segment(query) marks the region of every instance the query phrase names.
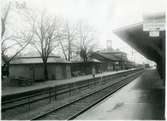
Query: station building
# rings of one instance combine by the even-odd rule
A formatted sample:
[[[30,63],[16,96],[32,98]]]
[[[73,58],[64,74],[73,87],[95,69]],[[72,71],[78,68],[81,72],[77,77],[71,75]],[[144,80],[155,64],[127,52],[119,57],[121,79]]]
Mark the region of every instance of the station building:
[[[101,68],[100,66],[101,71],[114,71],[127,69],[132,68],[135,66],[132,62],[131,64],[130,62],[127,58],[127,54],[123,52],[116,50],[118,51],[110,51],[106,50],[104,51],[99,51],[92,53],[91,58],[93,58],[99,60],[101,63]]]
[[[9,71],[10,75],[10,79],[25,78],[25,79],[38,80],[44,80],[43,65],[42,58],[40,57],[18,57],[11,61]],[[51,56],[49,57],[48,58],[47,65],[48,75],[48,79],[51,80],[64,79],[71,78],[71,73],[70,62],[67,61],[59,57],[55,56]]]

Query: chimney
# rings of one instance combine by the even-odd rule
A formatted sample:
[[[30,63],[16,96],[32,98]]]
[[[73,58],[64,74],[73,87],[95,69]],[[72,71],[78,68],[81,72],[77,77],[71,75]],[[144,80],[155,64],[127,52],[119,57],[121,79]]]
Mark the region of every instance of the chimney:
[[[108,51],[112,51],[112,40],[107,40],[107,44],[106,42],[107,45],[106,46]]]

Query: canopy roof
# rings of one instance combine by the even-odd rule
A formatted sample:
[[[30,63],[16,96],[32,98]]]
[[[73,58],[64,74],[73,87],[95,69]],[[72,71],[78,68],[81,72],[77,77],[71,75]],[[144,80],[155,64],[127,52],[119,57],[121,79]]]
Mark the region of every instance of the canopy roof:
[[[158,37],[150,37],[148,31],[143,31],[143,23],[138,23],[140,24],[137,24],[122,28],[118,29],[115,31],[114,31],[120,38],[126,42],[131,46],[136,49],[136,50],[147,58],[149,59],[157,62],[163,55],[164,57],[164,53],[163,49],[165,45],[165,31],[160,31],[160,36]]]

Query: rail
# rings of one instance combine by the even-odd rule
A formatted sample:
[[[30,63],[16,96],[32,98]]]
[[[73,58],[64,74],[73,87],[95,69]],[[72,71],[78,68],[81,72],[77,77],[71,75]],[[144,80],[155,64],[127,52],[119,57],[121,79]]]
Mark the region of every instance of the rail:
[[[102,88],[90,93],[71,102],[56,108],[43,114],[41,114],[31,119],[34,120],[47,120],[51,119],[52,121],[52,118],[56,120],[71,120],[78,116],[79,115],[93,106],[105,98],[109,96],[116,91],[130,82],[139,75],[140,72],[136,72],[121,80],[112,84],[102,87]],[[80,107],[81,107],[80,110],[77,109],[77,112],[75,106],[77,105],[77,108]],[[69,107],[70,111],[66,109]],[[71,106],[75,108],[72,110]],[[62,116],[61,113],[63,112],[64,112]],[[67,111],[68,111],[68,113],[64,113]],[[86,105],[88,106],[83,106]]]
[[[71,94],[71,92],[75,91],[75,90],[87,87],[88,88],[93,85],[99,84],[99,82],[101,83],[106,83],[112,78],[112,79],[117,78],[121,76],[126,76],[131,73],[133,72],[134,73],[143,69],[137,69],[135,70],[131,70],[119,73],[113,74],[114,75],[109,75],[102,77],[103,79],[103,81],[101,82],[101,78],[99,77],[98,77],[91,79],[77,82],[68,84],[65,84],[53,87],[50,87],[40,90],[33,91],[17,95],[13,95],[8,97],[2,97],[2,112],[9,110],[26,105],[30,105],[28,106],[29,108],[32,103],[42,100],[47,99],[51,104],[51,99],[53,96],[56,100],[57,96],[67,93],[69,93],[70,96]],[[30,108],[27,110],[30,111]]]

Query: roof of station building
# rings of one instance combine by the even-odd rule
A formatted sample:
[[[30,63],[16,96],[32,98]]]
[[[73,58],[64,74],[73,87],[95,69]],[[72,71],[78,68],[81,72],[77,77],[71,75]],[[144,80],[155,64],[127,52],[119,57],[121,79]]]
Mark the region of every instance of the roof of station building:
[[[43,63],[42,58],[40,57],[18,57],[14,59],[13,59],[10,64],[39,64]],[[49,56],[47,62],[48,63],[69,63],[71,62],[67,61],[64,59],[57,56]]]

